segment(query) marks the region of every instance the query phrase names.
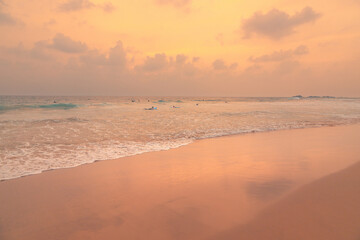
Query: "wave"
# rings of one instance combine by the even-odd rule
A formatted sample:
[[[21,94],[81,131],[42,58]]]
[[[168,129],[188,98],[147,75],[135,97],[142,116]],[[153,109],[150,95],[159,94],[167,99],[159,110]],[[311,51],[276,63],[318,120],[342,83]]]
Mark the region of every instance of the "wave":
[[[271,112],[267,111],[250,111],[246,112],[232,112],[234,113],[228,112],[220,113],[219,116],[224,116],[235,117],[242,116],[255,115],[253,116],[258,115],[267,115],[272,114]]]
[[[153,114],[144,114],[141,110],[141,106],[132,104],[124,107],[130,101],[109,101],[112,99],[101,99],[96,102],[89,102],[73,98],[57,99],[58,103],[53,103],[51,99],[35,99],[28,103],[22,99],[7,102],[2,100],[0,106],[0,179],[10,179],[42,172],[52,169],[67,168],[102,160],[114,159],[148,152],[166,150],[186,145],[197,140],[224,136],[290,129],[318,127],[360,123],[360,100],[319,101],[292,101],[266,104],[252,103],[260,100],[251,98],[251,103],[230,103],[219,107],[218,98],[204,99],[217,105],[209,104],[206,108],[194,107],[196,101],[200,102],[202,98],[198,97],[194,100],[185,101],[181,111],[176,112],[163,110]],[[180,99],[158,98],[159,103],[166,104]],[[1,115],[5,111],[16,110],[8,114]]]
[[[0,171],[0,181],[12,179],[41,173],[46,171],[58,169],[70,168],[86,164],[136,155],[149,152],[163,151],[187,145],[194,141],[193,139],[175,139],[171,141],[157,141],[141,143],[142,142],[121,142],[109,140],[110,141],[87,143],[80,145],[53,144],[51,147],[51,151],[47,151],[46,158],[36,156],[38,153],[45,150],[37,147],[33,148],[26,148],[22,149],[23,155],[22,161],[26,161],[28,164],[17,164],[16,162],[12,161],[7,162],[7,159],[3,159],[5,163]],[[52,162],[46,161],[48,159],[52,159]],[[69,147],[73,148],[69,151]]]
[[[20,165],[8,166],[6,163],[0,171],[0,181],[8,180],[41,173],[52,170],[70,168],[100,161],[115,159],[141,154],[149,152],[164,151],[184,146],[192,143],[197,140],[227,136],[284,130],[310,128],[315,128],[329,126],[338,126],[358,123],[359,121],[339,124],[316,123],[292,126],[292,125],[276,126],[264,128],[239,129],[226,131],[221,130],[195,137],[176,139],[172,139],[167,141],[137,142],[123,142],[111,141],[87,143],[86,145],[67,145],[61,144],[53,145],[50,150],[46,150],[47,153],[45,158],[39,157],[35,157],[33,153],[39,153],[39,149],[35,148],[31,149],[23,149],[24,155],[29,157],[25,160],[30,165]],[[53,162],[45,161],[52,158]],[[69,151],[68,147],[74,147]],[[32,168],[28,167],[32,164]]]
[[[70,103],[56,103],[56,104],[40,105],[36,106],[39,108],[54,109],[69,109],[78,107],[78,105]]]
[[[183,103],[183,101],[181,100],[159,100],[157,101],[153,101],[153,103],[174,103],[172,102],[179,103]]]
[[[10,111],[12,110],[31,109],[63,109],[65,110],[79,107],[80,106],[75,104],[69,103],[53,103],[55,104],[50,104],[32,105],[0,105],[0,112]]]
[[[74,167],[99,161],[115,159],[136,155],[148,152],[163,151],[187,145],[197,140],[243,134],[249,134],[253,133],[292,129],[313,128],[328,126],[345,125],[353,123],[358,123],[358,121],[340,124],[328,123],[318,123],[306,124],[273,126],[244,129],[239,129],[227,130],[221,129],[203,134],[199,136],[185,137],[177,139],[170,139],[163,141],[139,142],[126,142],[113,140],[96,142],[89,142],[78,145],[58,144],[52,144],[51,148],[40,149],[38,145],[34,148],[22,148],[23,155],[22,160],[29,163],[25,165],[10,161],[7,165],[4,157],[5,163],[2,170],[0,168],[0,181],[36,174],[46,171],[58,169]],[[46,152],[46,156],[37,156],[42,152]],[[9,159],[15,156],[10,154]],[[49,163],[48,159],[54,160]]]
[[[222,99],[204,99],[202,100],[194,100],[192,101],[201,102],[214,102],[225,101]]]
[[[81,118],[73,117],[69,117],[71,118],[46,119],[36,120],[31,119],[17,120],[8,120],[0,121],[0,125],[3,124],[35,124],[42,123],[46,124],[51,123],[57,124],[55,123],[68,123],[75,122],[82,123],[89,122],[89,120]]]

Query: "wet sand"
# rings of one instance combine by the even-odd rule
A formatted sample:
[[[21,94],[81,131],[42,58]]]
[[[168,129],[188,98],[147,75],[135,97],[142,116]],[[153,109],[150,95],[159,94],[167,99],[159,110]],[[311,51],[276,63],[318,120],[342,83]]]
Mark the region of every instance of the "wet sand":
[[[261,239],[274,240],[284,239],[301,240],[306,239],[331,240],[360,239],[360,162],[346,169],[326,177],[304,186],[288,196],[285,197],[275,204],[267,208],[253,220],[246,224],[236,226],[230,229],[215,235],[210,239],[236,239],[257,240]]]
[[[279,131],[201,140],[181,148],[158,152],[148,153],[120,159],[98,162],[74,168],[49,171],[41,174],[0,182],[0,239],[37,239],[200,239],[360,239],[360,170],[359,125],[346,126]]]

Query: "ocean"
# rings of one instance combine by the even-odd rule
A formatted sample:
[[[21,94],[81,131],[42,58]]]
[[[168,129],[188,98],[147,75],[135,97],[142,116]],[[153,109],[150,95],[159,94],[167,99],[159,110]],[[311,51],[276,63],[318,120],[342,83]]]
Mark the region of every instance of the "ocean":
[[[360,99],[356,98],[222,98],[196,97],[43,97],[21,96],[0,96],[0,180],[10,179],[60,168],[67,168],[97,161],[113,159],[154,151],[166,150],[186,145],[198,139],[209,138],[237,134],[243,134],[288,129],[307,128],[360,123]],[[153,107],[157,110],[145,110]]]

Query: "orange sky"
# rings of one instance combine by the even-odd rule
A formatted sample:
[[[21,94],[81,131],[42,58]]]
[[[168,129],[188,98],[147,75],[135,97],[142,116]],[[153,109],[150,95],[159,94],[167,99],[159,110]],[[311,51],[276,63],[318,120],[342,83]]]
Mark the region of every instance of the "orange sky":
[[[226,0],[58,0],[51,1],[43,0],[24,1],[15,0],[0,0],[0,94],[69,95],[130,95],[235,96],[289,96],[297,94],[308,95],[328,95],[360,97],[360,2],[356,0],[311,1],[269,0],[250,1]]]

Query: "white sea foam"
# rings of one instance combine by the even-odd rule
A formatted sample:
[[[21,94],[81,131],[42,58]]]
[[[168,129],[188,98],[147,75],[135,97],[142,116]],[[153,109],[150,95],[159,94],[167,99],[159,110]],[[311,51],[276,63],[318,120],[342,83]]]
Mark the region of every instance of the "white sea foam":
[[[187,139],[171,141],[169,142],[152,142],[142,143],[109,141],[101,143],[91,143],[87,144],[70,146],[62,145],[55,145],[46,147],[34,148],[36,147],[19,149],[17,151],[9,152],[5,152],[2,157],[2,165],[0,169],[0,176],[2,180],[14,178],[42,172],[44,171],[62,168],[68,168],[78,166],[83,164],[90,163],[97,161],[113,159],[149,152],[167,150],[189,144],[193,141]]]
[[[291,100],[279,98],[239,98],[207,99],[185,98],[138,98],[133,103],[131,98],[74,98],[69,97],[57,99],[58,105],[52,106],[53,98],[0,97],[0,135],[0,179],[9,179],[33,174],[52,169],[67,168],[96,161],[112,159],[148,152],[166,150],[189,144],[195,140],[237,134],[299,128],[316,127],[355,123],[360,122],[360,99],[331,99]],[[159,109],[155,111],[146,111],[142,109],[156,105]],[[46,106],[44,107],[17,107],[15,106]],[[173,104],[180,108],[172,108]]]

